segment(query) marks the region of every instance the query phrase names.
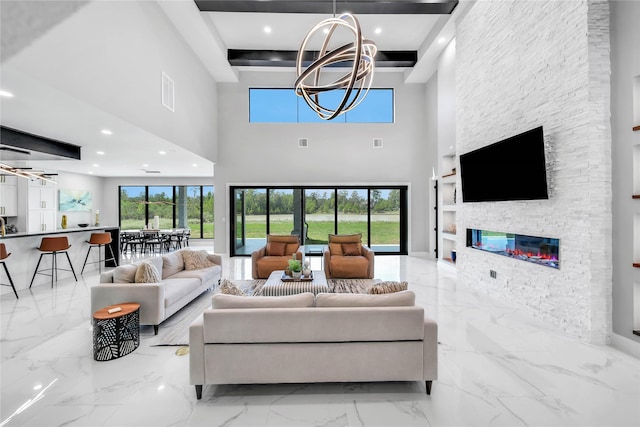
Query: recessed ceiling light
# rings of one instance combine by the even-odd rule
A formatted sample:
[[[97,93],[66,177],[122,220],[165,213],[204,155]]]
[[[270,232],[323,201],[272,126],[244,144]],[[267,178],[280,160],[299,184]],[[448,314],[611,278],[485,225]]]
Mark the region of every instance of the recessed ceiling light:
[[[92,174],[95,172],[92,171],[88,171],[88,174]]]
[[[328,34],[329,33],[329,29],[328,28],[324,28],[323,31],[324,34]]]
[[[11,98],[15,96],[13,94],[9,92],[4,90],[0,90],[0,96],[8,98]]]
[[[160,153],[158,154],[165,155],[168,153],[166,151],[162,150],[158,152]]]
[[[446,38],[444,37],[442,37],[438,39],[438,43],[441,44],[445,42],[446,40]]]
[[[195,163],[191,165],[194,167],[195,167],[199,166]]]
[[[149,164],[146,164],[146,163],[141,166],[145,167],[149,167]]]
[[[101,133],[105,135],[112,135],[113,132],[107,129],[103,129],[102,131],[101,129]]]
[[[382,29],[378,27],[379,28],[377,28],[374,30],[375,34],[381,34],[382,30]]]
[[[96,153],[99,155],[103,155],[106,153],[103,151],[97,151]]]
[[[270,34],[272,30],[271,27],[267,26],[264,27],[264,32],[268,34]]]
[[[94,167],[99,167],[99,164],[95,163],[91,165]]]

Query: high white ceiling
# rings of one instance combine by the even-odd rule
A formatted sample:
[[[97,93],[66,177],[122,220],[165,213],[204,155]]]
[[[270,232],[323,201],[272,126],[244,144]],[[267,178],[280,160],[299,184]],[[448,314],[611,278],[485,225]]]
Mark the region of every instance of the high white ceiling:
[[[41,10],[32,6],[35,2],[18,2],[2,0],[2,49],[12,57],[3,56],[0,78],[0,89],[9,90],[14,94],[13,98],[0,97],[0,120],[2,125],[82,146],[82,160],[31,161],[15,166],[28,166],[49,171],[56,170],[107,177],[163,176],[168,177],[212,177],[214,166],[212,162],[181,147],[177,141],[168,141],[112,113],[107,112],[24,72],[14,65],[14,58],[27,57],[31,48],[40,38],[46,38],[50,29],[65,24],[65,11],[60,12],[57,22],[51,22],[51,10]],[[314,14],[299,14],[200,12],[193,1],[189,0],[157,1],[159,7],[216,80],[220,82],[236,81],[241,70],[232,68],[226,60],[226,49],[296,50],[310,27],[330,16]],[[390,72],[404,72],[406,82],[415,83],[426,81],[435,68],[435,62],[439,53],[453,36],[453,21],[449,15],[360,15],[359,19],[365,36],[375,41],[379,50],[414,50],[418,52],[418,62],[412,70],[395,69]],[[102,129],[113,129],[113,135],[101,134]],[[91,45],[90,40],[77,39],[77,43]],[[76,5],[68,14],[82,13]],[[160,171],[162,174],[148,174],[147,171]],[[270,34],[263,31],[266,26],[271,28]]]

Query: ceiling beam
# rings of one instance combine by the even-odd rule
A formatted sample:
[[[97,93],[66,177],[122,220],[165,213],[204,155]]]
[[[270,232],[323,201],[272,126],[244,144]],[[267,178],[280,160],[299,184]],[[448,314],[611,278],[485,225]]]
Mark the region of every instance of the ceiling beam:
[[[0,126],[0,149],[3,153],[0,158],[4,160],[24,160],[55,159],[66,160],[70,159],[81,160],[81,147],[76,145],[61,141],[2,126]]]
[[[252,50],[228,49],[228,60],[231,66],[250,66],[273,67],[295,67],[298,52],[287,50]],[[378,51],[375,58],[375,67],[413,67],[417,60],[417,51]],[[304,54],[303,64],[306,68],[318,56],[318,52],[312,51],[306,51]],[[329,67],[352,67],[352,62],[342,62]]]
[[[197,6],[201,12],[242,12],[265,13],[298,13],[329,14],[333,13],[333,2],[329,0],[194,0]],[[389,0],[385,1],[363,0],[355,0],[349,1],[337,0],[336,9],[338,13],[349,12],[356,15],[365,14],[451,14],[457,5],[459,0]]]

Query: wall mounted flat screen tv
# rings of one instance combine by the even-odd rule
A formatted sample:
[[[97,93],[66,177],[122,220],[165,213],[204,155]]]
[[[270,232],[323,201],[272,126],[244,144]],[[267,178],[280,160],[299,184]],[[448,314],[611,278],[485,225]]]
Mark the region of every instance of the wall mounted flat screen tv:
[[[548,199],[543,132],[542,126],[467,153],[460,156],[460,165],[463,202],[530,200]]]

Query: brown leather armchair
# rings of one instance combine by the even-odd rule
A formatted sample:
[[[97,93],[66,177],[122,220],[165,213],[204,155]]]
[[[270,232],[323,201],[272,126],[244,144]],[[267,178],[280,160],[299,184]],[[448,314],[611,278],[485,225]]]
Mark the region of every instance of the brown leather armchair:
[[[324,271],[327,278],[374,278],[374,259],[375,255],[374,251],[361,243],[361,233],[349,235],[329,235],[328,244],[323,251]]]
[[[295,235],[267,235],[267,243],[264,247],[252,252],[252,277],[255,279],[266,279],[274,270],[286,270],[288,267],[288,260],[292,258],[292,254],[296,253],[296,259],[303,261],[299,237]]]

